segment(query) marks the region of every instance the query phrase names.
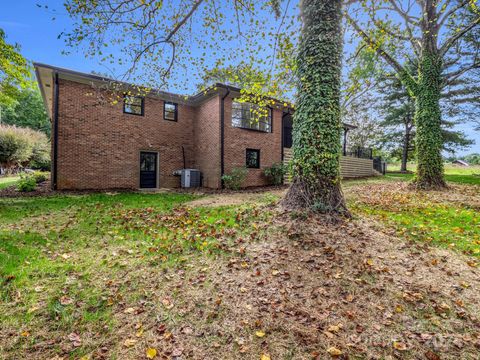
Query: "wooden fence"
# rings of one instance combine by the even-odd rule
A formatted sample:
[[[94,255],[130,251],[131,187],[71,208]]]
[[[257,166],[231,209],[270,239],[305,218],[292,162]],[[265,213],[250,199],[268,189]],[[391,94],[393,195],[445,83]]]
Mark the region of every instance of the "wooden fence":
[[[374,170],[373,165],[373,160],[371,159],[358,158],[349,156],[341,156],[340,163],[340,172],[342,178],[357,178],[374,176],[379,174]],[[291,148],[284,148],[284,164],[288,163],[292,158],[293,154]],[[288,176],[287,183],[290,179]]]

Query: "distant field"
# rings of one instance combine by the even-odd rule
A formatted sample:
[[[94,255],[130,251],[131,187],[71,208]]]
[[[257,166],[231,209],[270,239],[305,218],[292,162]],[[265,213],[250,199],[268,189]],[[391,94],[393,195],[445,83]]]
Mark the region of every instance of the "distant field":
[[[444,165],[446,174],[454,174],[463,175],[480,174],[480,165],[476,165],[468,167],[464,167],[448,163]],[[389,163],[387,166],[387,171],[389,172],[400,171],[400,163]],[[416,163],[408,163],[407,170],[415,172],[416,168]]]
[[[480,185],[480,166],[461,167],[461,166],[449,164],[445,164],[445,168],[446,180],[452,182],[459,183],[476,185]],[[402,179],[411,179],[413,176],[413,174],[409,174],[391,173],[399,170],[401,165],[397,164],[388,164],[387,169],[387,178]],[[408,171],[415,171],[417,165],[412,163],[407,166]]]

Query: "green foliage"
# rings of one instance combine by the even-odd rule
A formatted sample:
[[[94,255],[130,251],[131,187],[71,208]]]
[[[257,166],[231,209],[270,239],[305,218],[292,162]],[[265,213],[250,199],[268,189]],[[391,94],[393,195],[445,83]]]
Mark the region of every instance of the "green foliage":
[[[224,184],[227,189],[236,190],[240,189],[242,185],[248,174],[248,171],[246,167],[235,167],[237,168],[233,168],[229,174],[225,174],[222,176],[222,180]]]
[[[470,164],[471,165],[480,165],[480,154],[476,153],[472,153],[472,154],[467,155],[461,158]]]
[[[287,167],[282,163],[276,163],[269,167],[265,168],[264,171],[265,175],[269,180],[271,184],[275,185],[279,185],[283,184],[283,179],[287,172]]]
[[[36,184],[44,182],[49,179],[49,174],[48,172],[36,171],[32,173],[32,175],[35,180]]]
[[[443,187],[445,186],[443,174],[443,159],[441,153],[443,145],[441,127],[441,113],[440,106],[441,82],[442,60],[437,56],[433,54],[428,55],[424,54],[419,70],[418,91],[416,94],[416,110],[415,114],[416,134],[417,170],[415,181],[420,188]]]
[[[19,127],[26,127],[43,132],[50,139],[51,128],[51,124],[45,109],[42,97],[37,87],[30,89],[26,89],[20,90],[14,98],[15,104],[12,105],[3,110],[2,115],[2,123],[12,125]]]
[[[0,29],[0,105],[10,105],[14,103],[14,98],[18,93],[19,88],[25,87],[29,85],[28,80],[30,77],[29,67],[27,61],[20,53],[20,47],[16,44],[7,44],[6,37],[4,30]]]
[[[23,174],[20,179],[17,183],[17,190],[21,192],[30,192],[35,190],[37,183],[36,178],[34,175],[30,174]]]
[[[28,128],[20,128],[13,126],[0,126],[0,166],[4,167],[8,171],[19,167],[31,165],[40,168],[48,167],[49,159],[49,144],[45,134]]]
[[[284,203],[294,207],[302,207],[323,212],[343,212],[345,208],[340,186],[339,164],[341,151],[340,92],[343,43],[341,23],[342,15],[342,4],[341,0],[323,1],[314,1],[302,2],[301,14],[303,21],[303,29],[301,35],[297,61],[298,92],[293,120],[293,154],[292,167],[293,183]]]

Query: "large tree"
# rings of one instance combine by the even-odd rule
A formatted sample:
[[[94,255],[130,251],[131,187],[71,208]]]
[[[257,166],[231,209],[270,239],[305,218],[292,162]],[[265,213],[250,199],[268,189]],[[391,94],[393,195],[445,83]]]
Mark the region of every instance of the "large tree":
[[[384,147],[391,150],[393,156],[401,158],[401,171],[406,173],[408,160],[412,160],[412,154],[415,149],[415,143],[416,129],[414,120],[415,108],[415,103],[399,79],[393,76],[386,76],[379,82],[377,91],[381,94],[378,103],[379,113],[381,120],[379,124],[384,130],[382,140]],[[475,87],[468,84],[462,84],[454,94],[446,87],[442,92],[442,98],[440,102],[443,113],[441,121],[441,128],[442,150],[451,153],[458,149],[466,148],[475,142],[468,139],[464,133],[455,129],[456,125],[465,122],[463,118],[469,115],[471,106],[475,107],[475,104],[470,103],[466,97],[457,95],[464,92],[469,98],[471,93],[475,93]]]
[[[302,27],[297,60],[297,74],[298,84],[297,88],[296,111],[294,117],[293,142],[293,182],[283,202],[289,208],[309,208],[320,212],[337,213],[347,213],[344,197],[341,190],[339,169],[341,125],[340,118],[340,95],[343,43],[342,20],[342,0],[304,0],[300,3]]]
[[[0,106],[5,105],[10,105],[14,103],[14,97],[18,94],[18,90],[27,86],[30,73],[26,59],[20,54],[20,48],[18,44],[11,44],[7,42],[5,33],[0,27]]]
[[[443,173],[441,123],[442,113],[440,103],[442,89],[445,85],[444,81],[451,83],[479,66],[478,57],[479,49],[477,39],[469,39],[479,26],[480,20],[476,0],[409,0],[405,1],[395,0],[371,0],[367,1],[349,1],[354,4],[346,14],[348,21],[369,50],[374,52],[392,68],[415,101],[416,149],[418,166],[415,182],[417,187],[426,189],[446,187]],[[418,68],[417,77],[411,73],[406,65],[413,62]]]
[[[63,35],[71,48],[84,48],[87,55],[98,57],[107,65],[122,70],[118,79],[145,84],[150,87],[164,87],[174,82],[177,90],[183,69],[189,74],[188,80],[208,70],[213,74],[212,68],[227,69],[242,59],[247,65],[273,74],[268,85],[253,82],[242,94],[246,99],[265,105],[262,101],[275,94],[279,81],[284,81],[296,73],[298,81],[297,109],[294,122],[294,182],[284,202],[290,208],[307,208],[323,212],[346,213],[346,208],[340,186],[339,172],[340,138],[341,127],[339,106],[342,44],[342,0],[305,0],[300,2],[302,26],[302,38],[296,63],[287,56],[294,46],[297,30],[296,14],[289,1],[234,0],[222,2],[207,0],[160,1],[152,0],[118,2],[113,0],[68,0],[64,7],[74,21],[72,33]],[[234,83],[236,72],[221,71],[222,78],[231,73]],[[272,8],[276,16],[271,16]]]

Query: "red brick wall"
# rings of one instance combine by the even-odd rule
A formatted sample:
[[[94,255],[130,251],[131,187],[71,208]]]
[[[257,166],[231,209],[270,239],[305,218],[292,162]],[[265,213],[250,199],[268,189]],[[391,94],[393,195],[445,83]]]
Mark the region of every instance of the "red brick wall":
[[[243,186],[258,186],[267,185],[268,183],[263,173],[263,169],[270,166],[274,163],[279,163],[282,161],[281,156],[281,147],[282,111],[277,109],[273,109],[273,132],[269,133],[232,127],[231,115],[232,103],[232,98],[228,97],[225,101],[225,151],[224,155],[225,167],[225,173],[229,173],[234,167],[245,166],[246,160],[246,148],[260,149],[260,169],[248,169],[248,175]]]
[[[183,168],[182,145],[185,149],[186,167],[201,169],[203,176],[203,186],[217,188],[221,186],[220,166],[221,162],[220,143],[220,95],[215,95],[195,107],[184,105],[178,105],[178,122],[163,120],[163,100],[150,97],[145,98],[145,116],[123,114],[123,103],[112,105],[109,101],[101,103],[96,95],[92,95],[92,88],[88,85],[60,79],[59,87],[58,180],[58,189],[86,189],[139,188],[139,163],[140,151],[149,151],[158,152],[159,160],[159,187],[180,187],[180,178],[172,175],[173,171]],[[281,138],[282,110],[273,110],[273,133],[266,133],[235,128],[231,126],[231,98],[226,98],[225,103],[225,173],[230,172],[235,167],[245,165],[246,148],[260,149],[260,157],[261,169],[250,169],[244,186],[259,186],[268,184],[262,172],[264,168],[281,161]]]
[[[159,187],[175,187],[180,185],[180,179],[172,175],[173,170],[183,169],[182,144],[185,148],[187,167],[195,166],[193,143],[194,136],[193,127],[195,109],[190,106],[178,105],[178,122],[163,120],[163,99],[145,98],[145,116],[139,116],[123,113],[123,104],[100,104],[97,97],[87,94],[92,92],[91,86],[65,80],[60,80],[59,88],[58,189],[96,189],[119,188],[139,188],[139,158],[141,150],[158,152],[159,160]]]
[[[194,123],[195,143],[195,154],[196,159],[195,166],[202,171],[203,179],[203,186],[213,188],[218,188],[221,186],[220,177],[220,165],[221,161],[220,146],[220,96],[216,95],[200,104],[196,109],[196,115]]]

